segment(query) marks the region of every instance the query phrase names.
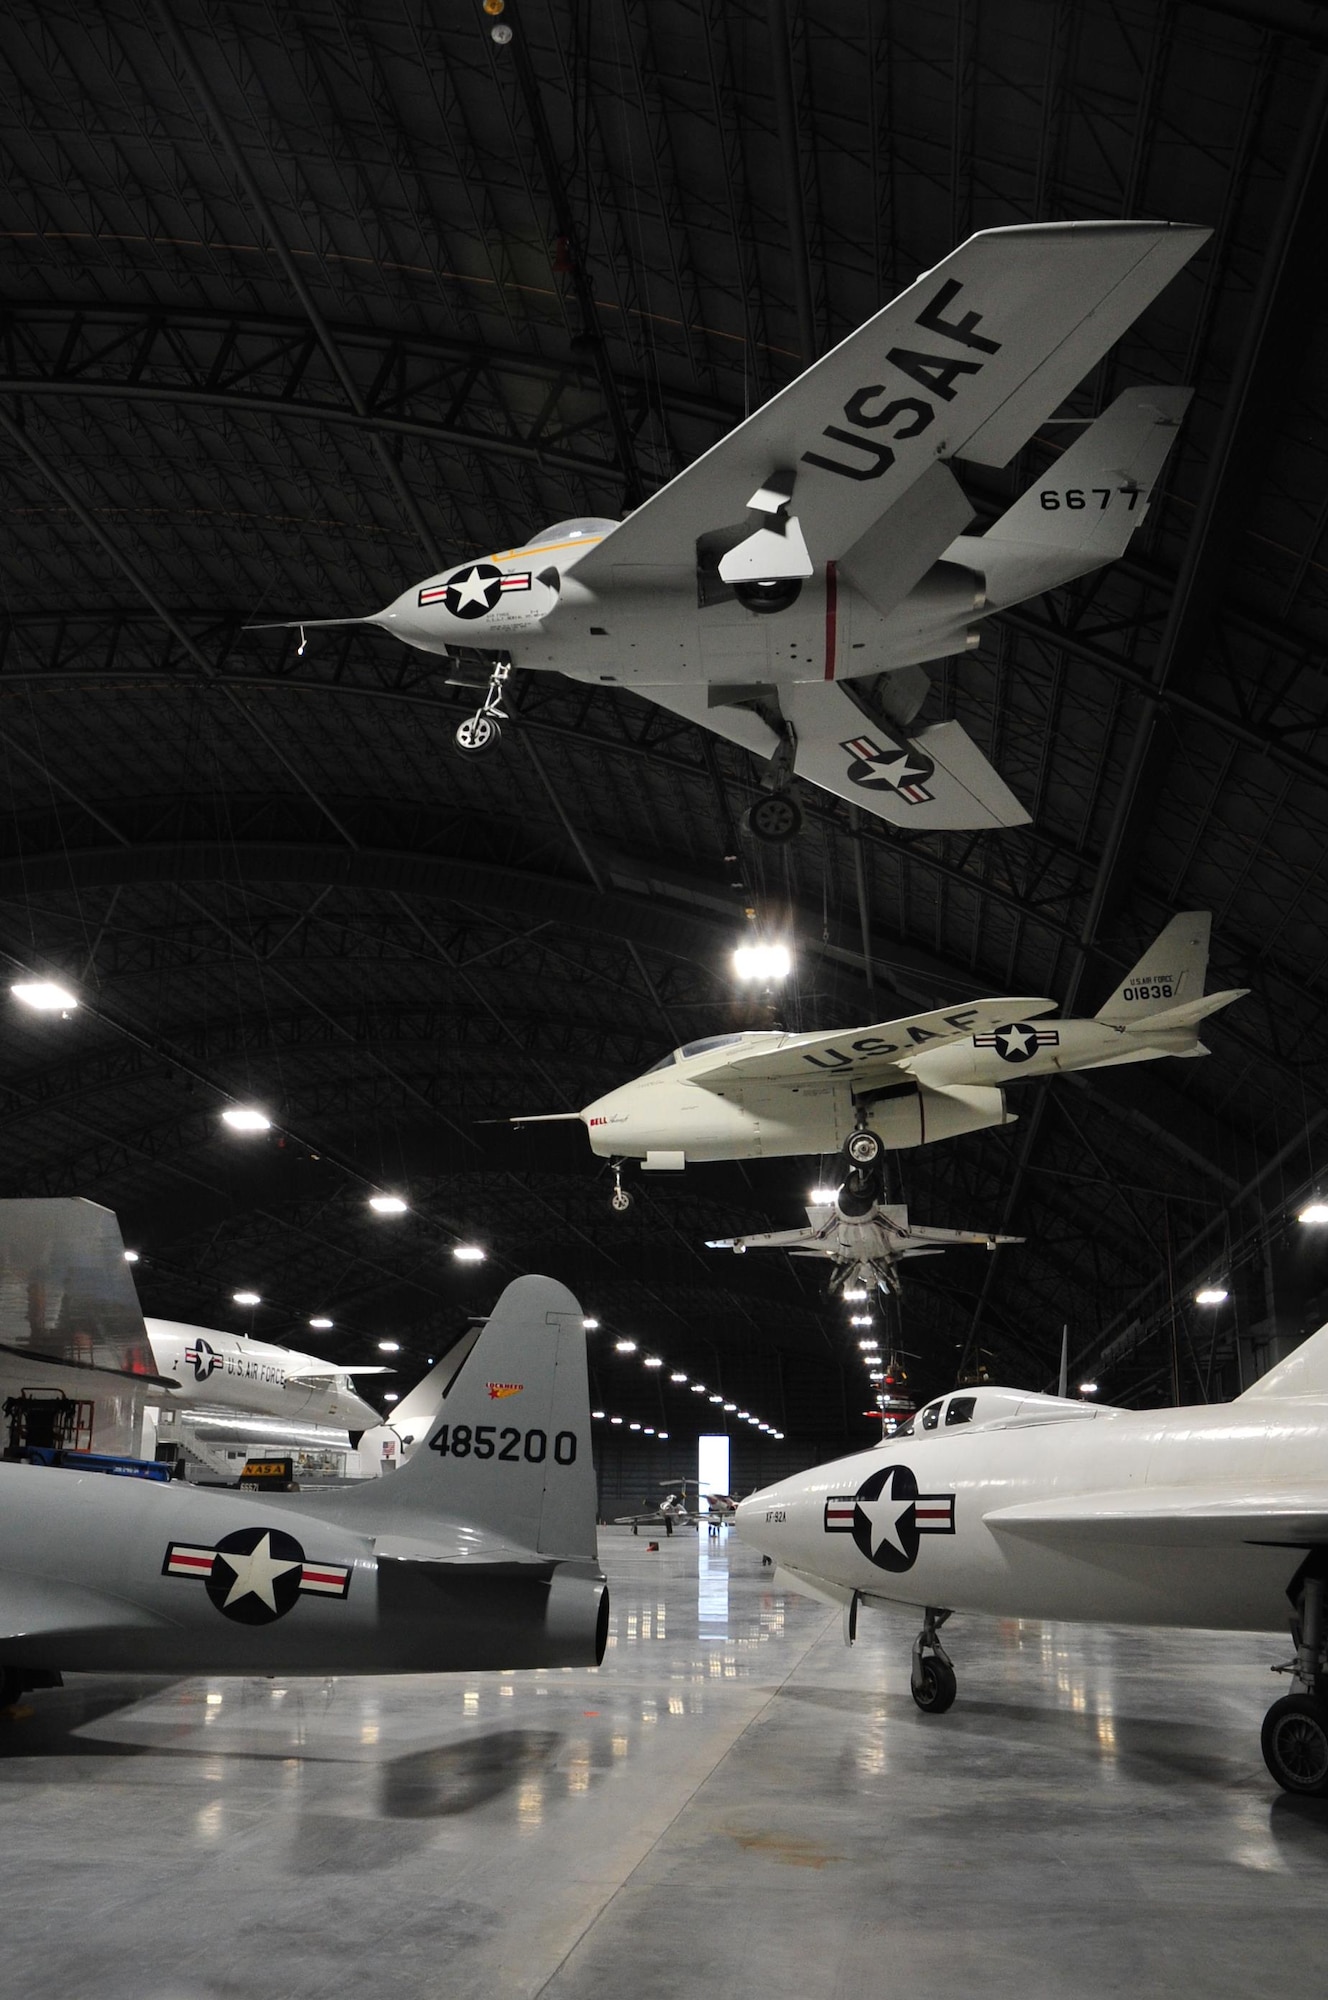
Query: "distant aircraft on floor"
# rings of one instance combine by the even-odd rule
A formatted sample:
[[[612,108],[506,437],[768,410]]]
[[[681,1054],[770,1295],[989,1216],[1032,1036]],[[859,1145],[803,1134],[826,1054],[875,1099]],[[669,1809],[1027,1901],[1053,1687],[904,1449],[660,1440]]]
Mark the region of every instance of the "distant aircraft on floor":
[[[386,1673],[596,1665],[606,1645],[609,1597],[597,1559],[585,1335],[581,1307],[561,1284],[535,1275],[510,1283],[443,1396],[425,1448],[392,1477],[319,1493],[257,1494],[142,1482],[88,1471],[0,1463],[0,1708],[26,1687],[51,1685],[64,1670],[193,1673]]]
[[[940,1714],[955,1698],[957,1680],[939,1630],[952,1613],[1266,1632],[1292,1622],[1294,1691],[1272,1704],[1261,1738],[1269,1771],[1286,1791],[1328,1795],[1328,1330],[1324,1327],[1231,1404],[1160,1410],[1109,1408],[1006,1388],[982,1387],[937,1398],[884,1444],[764,1488],[741,1503],[737,1534],[775,1563],[789,1585],[842,1607],[851,1644],[859,1604],[913,1605],[925,1612],[913,1652],[911,1689],[920,1709]]]
[[[513,665],[630,690],[768,760],[748,827],[767,841],[790,838],[802,823],[790,786],[795,775],[909,831],[1022,826],[1029,817],[957,720],[912,730],[930,685],[920,665],[977,645],[981,618],[1092,571],[1120,556],[1140,523],[1190,398],[1187,388],[1127,389],[990,529],[970,535],[974,510],[949,465],[1006,466],[1209,237],[1208,228],[1157,222],[1098,221],[1019,225],[974,235],[620,523],[594,517],[560,522],[518,547],[452,564],[366,617],[293,620],[303,634],[317,626],[372,625],[429,654],[474,648],[494,662],[481,708],[456,731],[463,752],[491,750],[500,735],[504,686]],[[863,683],[886,675],[874,696]]]
[[[694,1518],[686,1503],[685,1494],[677,1489],[670,1489],[656,1506],[651,1506],[614,1518],[614,1525],[630,1525],[635,1536],[641,1527],[663,1527],[667,1536],[672,1536],[675,1526],[695,1525]]]
[[[1012,1121],[1002,1086],[1042,1075],[1208,1053],[1195,1030],[1204,1019],[1244,996],[1245,988],[1204,996],[1211,921],[1207,911],[1176,915],[1092,1019],[1045,1019],[1058,1003],[1048,998],[985,999],[873,1026],[819,1034],[751,1031],[714,1036],[687,1044],[578,1112],[522,1116],[513,1125],[577,1120],[586,1126],[593,1152],[615,1162],[638,1157],[648,1170],[679,1170],[691,1162],[846,1152],[849,1166],[868,1167],[890,1149],[906,1149]],[[632,1199],[618,1180],[612,1205],[624,1209]]]

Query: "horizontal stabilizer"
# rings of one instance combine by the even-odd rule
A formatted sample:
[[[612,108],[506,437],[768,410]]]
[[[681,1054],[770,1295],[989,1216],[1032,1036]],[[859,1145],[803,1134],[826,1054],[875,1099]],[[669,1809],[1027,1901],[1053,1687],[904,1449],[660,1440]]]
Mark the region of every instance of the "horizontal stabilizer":
[[[1179,1030],[1192,1027],[1238,1000],[1247,996],[1250,989],[1230,989],[1216,994],[1205,996],[1171,1007],[1163,1006],[1143,1019],[1130,1024],[1129,1032],[1145,1037],[1152,1032],[1162,1030]]]
[[[938,722],[913,737],[872,717],[846,683],[799,682],[781,691],[782,707],[796,734],[795,773],[823,789],[896,826],[918,832],[1022,826],[1029,823],[1029,815],[957,721]]]
[[[772,1046],[768,1041],[746,1052],[740,1049],[691,1078],[702,1087],[721,1087],[734,1081],[811,1081],[831,1075],[851,1076],[856,1086],[872,1072],[896,1068],[921,1049],[961,1040],[977,1032],[986,1032],[1012,1020],[1027,1020],[1054,1011],[1059,1003],[1044,996],[978,1000],[873,1026],[827,1033],[788,1035]]]
[[[1193,392],[1187,388],[1131,389],[1120,396],[998,521],[981,536],[962,535],[945,550],[945,560],[976,571],[985,577],[987,604],[994,608],[1015,604],[1088,573],[1119,557],[1147,515],[1153,487],[1176,439]]]
[[[995,1531],[1057,1546],[1114,1542],[1159,1546],[1205,1546],[1265,1542],[1299,1545],[1328,1540],[1328,1484],[1328,1480],[1302,1486],[1274,1486],[1233,1489],[1230,1485],[1160,1486],[1060,1498],[995,1509],[984,1516],[985,1524]]]

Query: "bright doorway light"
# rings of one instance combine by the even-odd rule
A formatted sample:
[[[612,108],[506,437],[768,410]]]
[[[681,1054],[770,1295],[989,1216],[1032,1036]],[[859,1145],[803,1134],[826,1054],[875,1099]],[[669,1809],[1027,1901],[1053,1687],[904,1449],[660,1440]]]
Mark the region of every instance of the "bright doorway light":
[[[709,1434],[698,1437],[697,1475],[700,1492],[700,1511],[708,1511],[707,1495],[711,1493],[728,1493],[730,1485],[730,1441],[727,1434]]]

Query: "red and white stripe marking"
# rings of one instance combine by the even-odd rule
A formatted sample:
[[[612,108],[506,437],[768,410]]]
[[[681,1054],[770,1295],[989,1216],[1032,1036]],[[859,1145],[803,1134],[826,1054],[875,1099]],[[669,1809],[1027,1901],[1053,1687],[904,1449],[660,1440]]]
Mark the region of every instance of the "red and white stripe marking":
[[[954,1496],[920,1495],[915,1503],[915,1521],[918,1531],[952,1533],[954,1528]]]
[[[853,1526],[856,1509],[856,1496],[834,1496],[827,1499],[825,1504],[824,1525],[825,1531],[851,1532]]]
[[[210,1575],[216,1556],[215,1549],[179,1544],[170,1544],[163,1570],[164,1574],[206,1578]]]
[[[334,1565],[305,1563],[301,1571],[300,1591],[343,1597],[347,1594],[351,1572],[348,1567]]]

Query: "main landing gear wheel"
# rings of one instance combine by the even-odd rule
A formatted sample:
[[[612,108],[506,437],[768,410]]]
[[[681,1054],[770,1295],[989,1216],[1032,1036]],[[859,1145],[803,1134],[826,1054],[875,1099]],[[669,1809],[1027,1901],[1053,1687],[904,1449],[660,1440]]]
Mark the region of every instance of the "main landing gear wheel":
[[[1267,1768],[1276,1782],[1288,1793],[1311,1797],[1328,1797],[1328,1709],[1318,1700],[1302,1693],[1280,1698],[1268,1711],[1262,1727],[1261,1746]]]
[[[757,799],[745,814],[745,827],[754,837],[768,844],[781,844],[794,838],[803,828],[804,816],[796,801],[788,793],[773,793]]]
[[[920,1681],[911,1682],[911,1693],[916,1704],[924,1713],[935,1714],[943,1713],[953,1705],[957,1692],[957,1677],[952,1667],[936,1658],[928,1657],[920,1663]]]
[[[501,740],[501,725],[492,716],[482,711],[464,720],[457,726],[454,736],[455,745],[458,751],[469,756],[481,755],[495,749]]]
[[[848,1158],[858,1167],[876,1164],[884,1151],[883,1142],[875,1132],[866,1128],[857,1130],[849,1137],[846,1147]]]

